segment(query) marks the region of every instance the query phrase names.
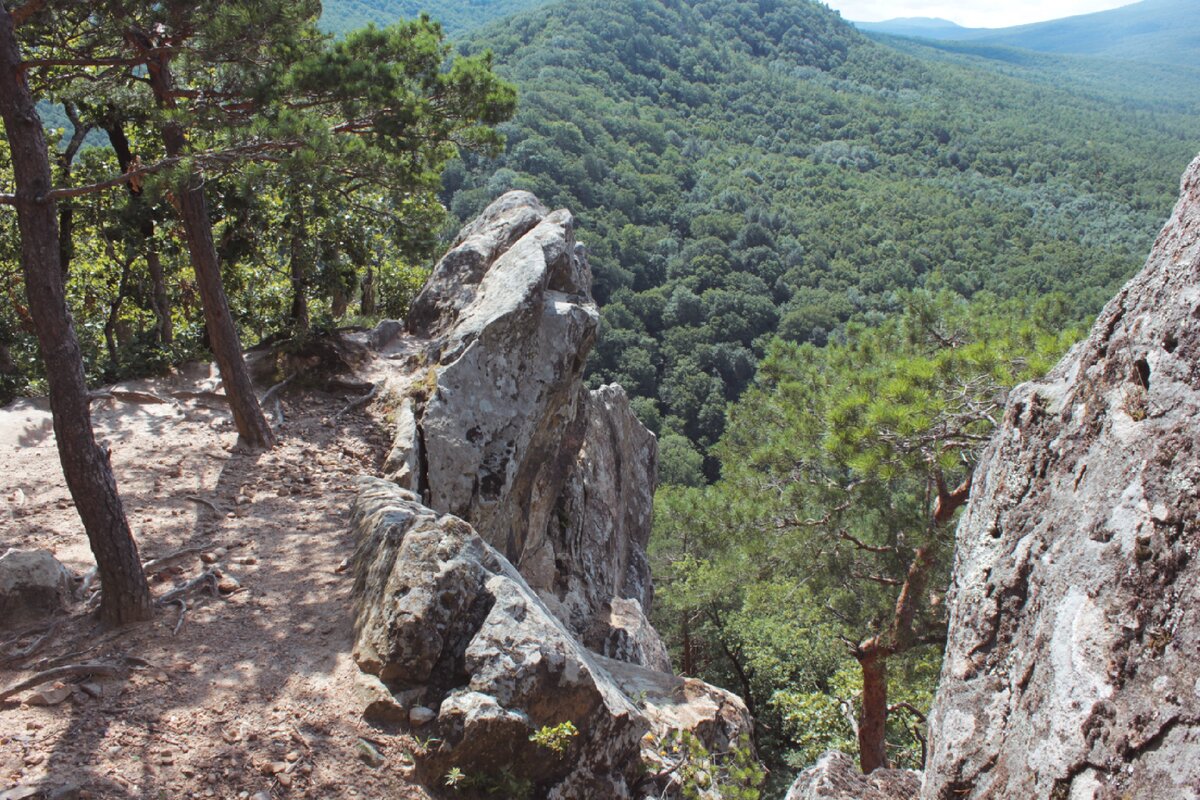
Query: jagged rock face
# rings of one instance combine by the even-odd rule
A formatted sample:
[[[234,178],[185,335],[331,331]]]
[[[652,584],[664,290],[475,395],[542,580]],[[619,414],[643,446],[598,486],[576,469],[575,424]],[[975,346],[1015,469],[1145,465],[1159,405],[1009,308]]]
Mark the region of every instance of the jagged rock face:
[[[417,764],[425,781],[434,786],[454,767],[478,780],[510,772],[516,779],[529,781],[539,798],[633,798],[655,787],[642,776],[644,735],[654,730],[663,736],[668,728],[690,730],[717,749],[749,732],[750,719],[740,699],[702,683],[603,658],[586,650],[508,562],[460,519],[431,511],[413,494],[383,480],[363,478],[353,517],[360,540],[356,564],[357,632],[353,656],[364,671],[377,676],[406,703],[434,709],[437,718],[420,730],[441,743]],[[579,731],[561,757],[529,741],[534,731],[570,721]]]
[[[918,773],[906,770],[880,769],[864,776],[855,761],[844,753],[833,751],[824,755],[816,764],[799,775],[786,796],[785,800],[915,800],[920,789],[921,779]]]
[[[1182,199],[1157,241],[1146,266],[1103,311],[1089,336],[1044,379],[1013,391],[1001,426],[978,466],[972,499],[959,527],[947,654],[931,722],[933,747],[922,791],[924,798],[1055,798],[1060,800],[1200,797],[1200,484],[1200,163],[1197,158],[1184,178]]]
[[[579,637],[621,640],[604,651],[653,660],[664,650],[648,625],[635,647],[615,629],[597,629],[611,614],[611,600],[631,599],[648,610],[653,596],[646,556],[656,472],[657,442],[632,412],[623,390],[613,385],[590,393],[582,385],[583,367],[598,330],[598,313],[590,294],[591,274],[583,248],[575,242],[573,217],[566,210],[551,213],[527,192],[512,192],[500,198],[462,232],[415,302],[407,323],[410,333],[427,338],[431,363],[417,381],[424,396],[399,408],[396,443],[384,471],[400,485],[418,492],[432,509],[461,517],[517,567],[526,580]]]
[[[0,628],[18,625],[62,610],[70,603],[72,581],[71,574],[50,552],[43,550],[22,551],[11,549],[0,555]]]

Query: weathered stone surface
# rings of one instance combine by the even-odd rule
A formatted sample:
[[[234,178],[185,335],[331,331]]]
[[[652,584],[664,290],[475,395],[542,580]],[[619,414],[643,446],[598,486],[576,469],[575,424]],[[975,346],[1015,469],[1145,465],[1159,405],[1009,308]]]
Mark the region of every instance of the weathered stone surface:
[[[422,455],[420,433],[417,424],[412,398],[404,398],[395,413],[393,444],[384,465],[384,477],[405,489],[416,492],[419,488],[421,459]]]
[[[1105,308],[1087,340],[1071,352],[1045,379],[1019,387],[1011,396],[1004,419],[978,468],[972,499],[959,527],[947,654],[932,718],[932,751],[921,796],[928,798],[1046,798],[1110,800],[1200,797],[1200,505],[1200,180],[1199,158],[1184,176],[1181,199],[1142,272]]]
[[[70,572],[49,552],[44,550],[22,551],[11,549],[0,556],[0,627],[15,626],[64,609],[70,601],[72,578]]]
[[[667,673],[672,671],[669,655],[661,639],[645,615],[638,600],[614,598],[605,611],[595,618],[583,637],[583,643],[594,652],[616,660],[647,667],[651,669]]]
[[[653,597],[646,555],[656,474],[657,441],[635,417],[622,388],[612,385],[589,393],[582,385],[583,368],[598,328],[598,314],[590,294],[591,277],[584,250],[575,242],[573,217],[566,211],[549,212],[529,193],[514,192],[504,195],[460,234],[457,244],[439,264],[408,317],[409,330],[430,338],[428,373],[415,379],[414,398],[398,411],[396,440],[384,474],[420,495],[431,508],[461,517],[506,557],[577,636],[608,643],[602,651],[634,658],[656,658],[665,651],[648,625],[622,631],[605,627],[613,600],[633,599],[648,611]]]
[[[714,688],[589,653],[529,586],[514,567],[460,519],[428,510],[414,495],[382,480],[362,479],[354,513],[360,544],[356,559],[357,636],[353,654],[361,668],[399,689],[425,688],[425,702],[438,716],[428,727],[441,743],[417,765],[431,784],[455,766],[471,776],[501,775],[506,769],[539,787],[537,797],[562,798],[602,797],[615,799],[637,797],[644,733],[669,727],[691,730],[716,749],[749,731],[750,719],[740,699]],[[561,759],[528,740],[537,729],[571,721],[580,732]]]
[[[636,600],[643,611],[652,607],[653,589],[646,549],[651,531],[653,501],[657,475],[657,440],[637,419],[621,386],[609,385],[587,394],[582,415],[586,425],[581,445],[576,450],[542,544],[525,552],[519,566],[536,590],[553,595],[573,629],[582,633],[609,616],[608,607],[613,598]],[[627,617],[634,612],[625,605],[624,610]]]
[[[868,775],[863,775],[855,761],[844,753],[834,751],[826,754],[813,766],[799,775],[786,796],[785,800],[915,800],[920,790],[921,780],[919,773],[906,770],[886,769],[877,770]]]

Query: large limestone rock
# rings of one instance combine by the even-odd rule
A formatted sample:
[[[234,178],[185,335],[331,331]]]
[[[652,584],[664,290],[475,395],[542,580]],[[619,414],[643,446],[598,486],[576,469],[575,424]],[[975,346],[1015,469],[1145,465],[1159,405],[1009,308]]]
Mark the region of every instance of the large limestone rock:
[[[70,573],[50,552],[43,550],[24,551],[9,549],[0,558],[0,627],[15,626],[64,609],[69,604],[71,597],[72,578]]]
[[[518,568],[528,583],[576,635],[597,643],[600,651],[661,667],[664,651],[653,629],[634,619],[651,608],[652,591],[646,554],[656,473],[657,441],[634,416],[623,390],[615,385],[589,393],[582,385],[582,370],[598,330],[598,312],[590,294],[591,275],[584,250],[575,240],[573,219],[568,211],[550,212],[527,192],[511,192],[500,198],[462,232],[415,302],[407,323],[410,333],[427,340],[428,364],[414,382],[416,389],[397,413],[397,439],[384,471],[399,484],[420,494],[429,507],[462,518]],[[632,625],[613,627],[613,601],[618,601],[618,617]],[[620,604],[635,600],[641,611]]]
[[[362,479],[353,517],[360,542],[356,562],[357,625],[354,658],[364,671],[381,679],[398,698],[435,711],[436,719],[421,732],[439,742],[417,765],[427,784],[437,786],[454,767],[478,781],[509,779],[528,782],[538,798],[632,798],[662,791],[644,772],[647,743],[678,729],[690,730],[718,752],[749,733],[751,721],[740,699],[706,684],[602,657],[588,651],[538,597],[512,565],[461,519],[431,511],[413,494],[381,479]],[[534,731],[570,722],[579,730],[561,757],[529,740]]]
[[[940,800],[975,798],[1054,798],[1060,800],[1200,797],[1200,527],[1200,162],[1197,158],[1184,177],[1181,199],[1144,268],[1102,312],[1088,339],[1069,354],[1045,379],[1014,390],[1002,423],[978,467],[972,500],[959,527],[947,655],[931,721],[933,742],[921,797]]]
[[[799,775],[786,796],[785,800],[915,800],[920,789],[921,779],[918,773],[906,770],[880,769],[864,776],[855,761],[844,753],[833,751],[826,754],[813,766]]]

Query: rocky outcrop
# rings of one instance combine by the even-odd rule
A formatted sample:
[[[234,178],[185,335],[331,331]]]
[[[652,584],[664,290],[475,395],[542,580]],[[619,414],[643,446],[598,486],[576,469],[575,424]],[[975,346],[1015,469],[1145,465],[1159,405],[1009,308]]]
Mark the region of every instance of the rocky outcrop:
[[[667,651],[647,618],[654,594],[646,555],[657,466],[656,438],[639,422],[618,385],[587,391],[582,369],[599,327],[585,252],[575,241],[569,212],[549,212],[529,193],[513,192],[502,197],[462,232],[415,302],[407,323],[408,337],[388,344],[389,357],[404,360],[390,414],[397,433],[381,479],[364,480],[356,506],[356,661],[364,673],[354,696],[365,718],[381,725],[410,725],[434,745],[418,758],[418,771],[430,789],[458,779],[458,792],[569,799],[679,796],[680,758],[713,758],[747,746],[752,723],[742,700],[713,686],[671,675]],[[530,737],[558,730],[558,751]]]
[[[854,759],[840,752],[833,751],[824,755],[816,764],[799,775],[786,796],[785,800],[915,800],[920,789],[921,779],[919,774],[908,770],[886,769],[876,770],[869,775],[863,775]]]
[[[71,601],[72,575],[50,552],[43,550],[22,551],[11,549],[0,555],[0,627],[15,626],[63,610]]]
[[[699,682],[601,657],[583,646],[506,559],[461,519],[431,511],[413,494],[381,479],[362,479],[354,517],[360,540],[356,581],[357,625],[354,658],[364,671],[381,679],[394,699],[367,694],[370,712],[397,715],[396,705],[431,710],[436,716],[422,732],[438,742],[417,764],[426,783],[437,786],[453,768],[471,777],[477,788],[503,780],[529,786],[544,798],[631,798],[655,788],[654,776],[645,776],[648,742],[662,739],[672,730],[690,730],[713,748],[725,749],[749,733],[751,723],[744,704],[732,695]],[[570,722],[578,732],[558,754],[529,739],[537,731]]]
[[[949,642],[932,719],[932,750],[921,796],[933,800],[969,798],[1055,798],[1060,800],[1200,797],[1200,505],[1200,181],[1200,158],[1184,177],[1182,197],[1144,268],[1102,312],[1088,339],[1072,351],[1045,379],[1019,387],[1012,394],[1002,423],[978,466],[972,499],[960,525],[950,604]]]
[[[430,508],[462,518],[516,567],[530,585],[575,634],[592,640],[621,640],[603,651],[638,659],[659,657],[663,649],[652,630],[639,632],[643,646],[630,646],[621,629],[607,627],[613,600],[635,600],[647,613],[653,597],[645,548],[649,536],[658,444],[633,413],[623,390],[615,385],[590,392],[582,386],[583,367],[598,330],[598,313],[590,295],[591,275],[584,250],[575,242],[573,217],[565,210],[550,212],[527,192],[511,192],[500,198],[462,232],[413,305],[407,324],[409,332],[426,340],[427,364],[397,415],[397,440],[385,469],[389,477],[420,494]]]

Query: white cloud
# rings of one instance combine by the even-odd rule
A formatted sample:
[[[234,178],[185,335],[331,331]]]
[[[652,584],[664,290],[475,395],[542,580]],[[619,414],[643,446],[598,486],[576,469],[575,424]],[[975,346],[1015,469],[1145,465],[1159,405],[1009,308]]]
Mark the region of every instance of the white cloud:
[[[831,7],[840,11],[845,19],[857,21],[878,21],[901,17],[934,17],[947,19],[967,27],[1004,27],[1106,10],[1130,4],[1129,0],[1011,0],[1001,3],[990,0],[967,0],[959,2],[944,0],[823,0]]]

